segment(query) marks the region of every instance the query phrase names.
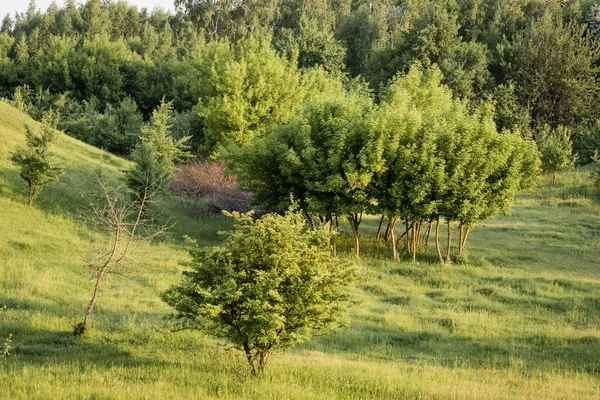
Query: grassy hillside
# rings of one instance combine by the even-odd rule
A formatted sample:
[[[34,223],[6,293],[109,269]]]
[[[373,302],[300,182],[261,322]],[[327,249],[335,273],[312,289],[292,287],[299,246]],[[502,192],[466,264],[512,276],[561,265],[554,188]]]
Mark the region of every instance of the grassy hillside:
[[[241,354],[197,332],[170,333],[164,319],[170,310],[159,300],[159,293],[179,279],[180,263],[188,259],[179,239],[186,233],[207,245],[219,242],[215,231],[226,229],[230,223],[218,216],[189,217],[181,200],[169,196],[161,202],[163,214],[173,216],[177,223],[169,237],[136,256],[145,271],[126,278],[112,275],[101,291],[90,334],[78,340],[69,335],[73,324],[82,317],[93,286],[80,259],[100,236],[86,227],[76,212],[87,204],[82,194],[90,188],[91,174],[99,167],[116,181],[127,162],[62,135],[55,152],[67,170],[59,183],[47,186],[31,208],[26,206],[26,188],[7,158],[24,140],[24,124],[37,124],[10,106],[0,102],[0,342],[13,333],[14,354],[0,362],[0,399],[90,398],[103,399],[177,398],[344,399],[354,398],[489,399],[591,399],[600,397],[600,206],[585,181],[587,170],[562,174],[556,187],[543,180],[538,188],[520,195],[512,215],[487,222],[473,233],[468,249],[471,264],[438,266],[433,255],[422,255],[420,265],[389,262],[386,245],[364,237],[364,258],[358,265],[363,274],[353,291],[358,302],[346,320],[347,328],[304,344],[273,359],[262,379],[251,379],[245,372]],[[369,217],[362,231],[364,236],[373,236],[378,220]],[[342,237],[340,248],[350,250],[350,239]]]

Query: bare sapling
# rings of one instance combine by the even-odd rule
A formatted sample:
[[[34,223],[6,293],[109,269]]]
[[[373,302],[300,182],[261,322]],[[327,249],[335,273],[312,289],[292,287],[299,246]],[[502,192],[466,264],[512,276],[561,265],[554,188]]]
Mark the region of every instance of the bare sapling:
[[[86,332],[92,312],[97,301],[101,285],[106,275],[113,274],[125,276],[127,272],[133,272],[136,264],[132,257],[139,249],[140,245],[150,243],[158,236],[166,232],[170,226],[168,222],[163,225],[156,225],[146,211],[156,193],[146,190],[138,194],[139,198],[132,201],[122,187],[112,187],[109,181],[101,176],[96,177],[99,193],[96,198],[88,198],[88,211],[86,216],[93,226],[107,235],[108,239],[90,251],[88,256],[84,261],[95,283],[93,293],[83,320],[74,326],[74,335],[79,336]],[[153,185],[147,185],[149,189]]]

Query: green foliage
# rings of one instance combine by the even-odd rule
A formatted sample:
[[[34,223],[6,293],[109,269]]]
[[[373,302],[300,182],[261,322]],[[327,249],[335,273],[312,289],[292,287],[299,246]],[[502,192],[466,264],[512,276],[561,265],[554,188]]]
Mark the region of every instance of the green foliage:
[[[232,46],[222,43],[213,43],[206,49],[206,53],[197,67],[199,71],[199,79],[196,85],[196,92],[200,93],[197,110],[204,123],[205,152],[217,156],[221,148],[228,148],[235,145],[246,145],[255,138],[264,137],[276,126],[289,120],[303,99],[305,93],[300,85],[300,74],[294,65],[280,56],[271,48],[268,39],[251,38],[241,40]]]
[[[583,165],[593,162],[594,153],[600,152],[600,120],[593,121],[594,122],[580,126],[572,135],[573,145],[573,150],[577,155],[577,163]]]
[[[155,195],[166,190],[172,179],[175,171],[175,163],[190,157],[185,143],[190,137],[185,137],[175,140],[170,134],[170,128],[169,121],[171,117],[172,105],[163,101],[159,107],[154,111],[151,123],[142,129],[140,141],[131,155],[135,165],[126,172],[127,184],[137,198],[151,194]]]
[[[284,215],[268,214],[257,220],[250,214],[230,213],[235,220],[234,230],[225,234],[222,247],[214,248],[208,252],[198,249],[190,250],[193,260],[190,264],[191,270],[184,272],[184,282],[170,288],[162,298],[177,311],[176,317],[182,319],[184,326],[200,329],[228,341],[235,347],[243,351],[254,374],[262,372],[271,354],[275,351],[292,346],[309,339],[316,334],[322,334],[338,327],[349,300],[346,287],[353,279],[353,273],[347,264],[331,257],[328,247],[331,234],[325,227],[307,231],[302,214],[290,211]]]
[[[187,147],[185,143],[189,140],[189,137],[183,137],[177,140],[172,137],[170,133],[170,120],[172,116],[172,104],[163,102],[153,111],[151,122],[143,128],[140,136],[140,140],[154,150],[158,162],[168,171],[172,171],[175,167],[175,163],[180,162],[191,156],[187,151]]]
[[[556,129],[552,129],[550,126],[546,125],[536,134],[536,142],[541,153],[542,167],[544,172],[551,173],[554,177],[560,171],[573,168],[575,163],[576,156],[573,155],[572,143],[570,139],[571,135],[571,131],[567,127],[560,126]]]
[[[494,216],[499,212],[508,209],[517,190],[530,185],[538,174],[539,164],[538,155],[531,143],[514,134],[497,132],[489,107],[472,114],[463,102],[452,99],[452,94],[447,87],[441,85],[441,72],[434,67],[424,72],[419,66],[413,66],[407,75],[398,76],[382,94],[381,107],[375,115],[371,135],[379,140],[368,144],[375,147],[380,142],[384,144],[383,151],[384,168],[375,177],[370,191],[377,203],[377,211],[391,218],[403,220],[412,225],[414,246],[416,247],[419,224],[438,220],[442,215],[449,224],[455,220],[468,229],[477,222]],[[414,260],[417,248],[409,248]],[[464,244],[460,243],[458,249],[462,252]]]
[[[133,193],[134,199],[139,199],[143,197],[145,193],[158,194],[166,191],[172,179],[172,171],[166,169],[165,165],[159,161],[156,151],[152,146],[145,142],[142,142],[136,146],[131,155],[134,165],[126,171],[126,179],[127,185]]]
[[[595,113],[595,97],[598,71],[595,63],[600,55],[600,48],[597,41],[591,40],[585,26],[563,23],[561,16],[554,15],[547,11],[527,28],[519,32],[510,40],[506,40],[499,46],[500,58],[501,80],[514,82],[515,92],[522,107],[528,109],[535,126],[540,127],[547,123],[554,128],[560,126],[573,127],[583,122]]]
[[[26,147],[19,149],[13,153],[10,159],[14,164],[20,168],[20,177],[29,185],[29,191],[28,204],[31,205],[34,199],[46,184],[57,181],[63,172],[62,168],[54,163],[53,155],[50,151],[50,146],[56,141],[56,134],[54,130],[46,125],[42,125],[42,135],[38,135],[28,126],[26,126]]]

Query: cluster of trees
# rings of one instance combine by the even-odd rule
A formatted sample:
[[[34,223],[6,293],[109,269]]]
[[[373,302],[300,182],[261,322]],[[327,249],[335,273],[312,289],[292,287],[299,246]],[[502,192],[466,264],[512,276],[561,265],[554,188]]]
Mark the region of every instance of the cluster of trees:
[[[189,136],[193,150],[218,157],[226,146],[247,144],[255,137],[266,137],[278,124],[290,122],[292,115],[323,89],[324,80],[360,78],[374,91],[376,103],[381,100],[382,90],[398,72],[406,73],[416,61],[426,68],[436,63],[442,73],[442,82],[452,90],[454,97],[474,103],[496,102],[495,120],[498,130],[518,128],[522,133],[534,137],[548,128],[553,139],[567,131],[581,162],[589,162],[600,140],[597,82],[599,13],[591,0],[516,0],[508,2],[495,0],[447,0],[425,1],[403,0],[271,0],[267,1],[199,0],[176,0],[177,14],[137,8],[122,1],[88,0],[80,5],[70,0],[60,7],[54,4],[41,13],[32,0],[26,13],[5,17],[0,26],[0,96],[11,97],[38,118],[50,109],[57,111],[59,127],[71,135],[121,155],[129,155],[137,143],[144,123],[164,98],[174,106],[173,133],[178,138]]]
[[[439,242],[440,219],[444,218],[449,232],[445,260],[450,261],[451,234],[453,224],[459,223],[459,253],[463,251],[470,231],[477,222],[493,216],[509,207],[516,190],[532,184],[540,169],[539,155],[534,143],[517,132],[504,131],[499,133],[493,120],[493,104],[486,104],[471,112],[467,103],[452,97],[452,92],[441,82],[443,74],[435,67],[424,70],[416,64],[408,72],[395,78],[381,92],[381,103],[376,106],[362,87],[331,92],[307,106],[289,123],[278,127],[273,134],[231,153],[229,157],[241,187],[252,192],[255,201],[268,209],[286,209],[292,197],[314,227],[311,215],[318,215],[327,223],[338,217],[348,218],[355,240],[356,257],[359,256],[359,226],[364,212],[380,214],[388,217],[394,259],[398,258],[394,229],[395,222],[400,221],[405,225],[409,253],[415,261],[421,229],[424,224],[436,225],[436,243],[440,261],[444,261]]]

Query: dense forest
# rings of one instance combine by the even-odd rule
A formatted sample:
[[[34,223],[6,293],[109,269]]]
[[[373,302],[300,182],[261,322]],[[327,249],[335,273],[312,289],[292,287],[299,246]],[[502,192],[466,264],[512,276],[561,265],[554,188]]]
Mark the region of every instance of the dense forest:
[[[276,126],[289,121],[298,110],[328,92],[344,89],[364,92],[376,104],[380,102],[382,90],[398,73],[406,73],[415,62],[426,69],[434,66],[442,72],[442,83],[451,88],[454,98],[465,101],[472,110],[485,104],[492,107],[497,130],[518,130],[523,137],[549,137],[572,142],[580,163],[588,163],[600,143],[600,110],[597,90],[600,24],[600,8],[590,0],[445,0],[427,1],[405,0],[297,0],[237,1],[175,0],[176,14],[130,6],[125,1],[91,0],[81,4],[68,0],[61,6],[53,5],[41,12],[32,0],[26,13],[3,18],[0,30],[0,96],[13,99],[15,104],[38,120],[51,109],[56,126],[70,135],[120,155],[129,155],[138,140],[142,127],[162,100],[173,103],[172,134],[179,139],[190,135],[194,152],[219,157],[222,149],[251,142],[256,137],[266,137]]]

